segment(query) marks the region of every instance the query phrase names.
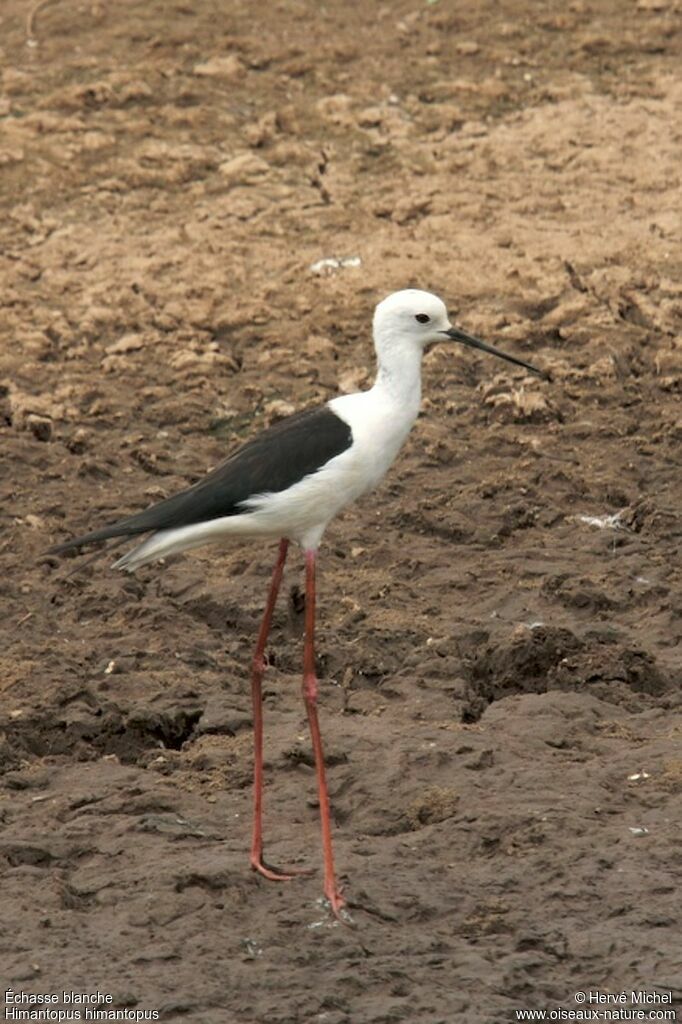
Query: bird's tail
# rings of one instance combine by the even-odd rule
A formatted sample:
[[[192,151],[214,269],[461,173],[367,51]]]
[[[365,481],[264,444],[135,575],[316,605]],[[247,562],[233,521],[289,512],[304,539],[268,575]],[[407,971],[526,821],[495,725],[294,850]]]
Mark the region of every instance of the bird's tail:
[[[114,563],[113,568],[124,570],[131,572],[145,565],[158,560],[168,555],[200,547],[218,538],[214,537],[217,521],[204,524],[197,524],[157,531],[150,535],[141,543],[125,554]]]
[[[113,563],[112,568],[132,572],[141,567],[160,558],[174,550],[170,544],[164,544],[164,538],[178,531],[170,530],[155,533],[127,552]]]

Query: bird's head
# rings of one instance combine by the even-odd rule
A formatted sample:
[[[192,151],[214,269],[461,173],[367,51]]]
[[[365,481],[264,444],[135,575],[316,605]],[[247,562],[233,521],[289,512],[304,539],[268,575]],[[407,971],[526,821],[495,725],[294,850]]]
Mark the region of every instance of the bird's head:
[[[373,322],[375,343],[379,353],[397,345],[412,347],[421,352],[436,342],[454,341],[496,356],[544,377],[544,373],[525,361],[509,355],[480,340],[457,327],[451,325],[444,302],[436,295],[416,289],[406,289],[391,294],[376,306]]]

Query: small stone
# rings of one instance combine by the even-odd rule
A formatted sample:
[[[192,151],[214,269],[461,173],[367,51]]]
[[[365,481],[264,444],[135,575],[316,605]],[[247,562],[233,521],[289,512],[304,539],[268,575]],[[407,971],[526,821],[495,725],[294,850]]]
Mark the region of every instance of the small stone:
[[[17,145],[12,146],[7,146],[0,149],[0,166],[20,162],[24,160],[25,154],[23,148]]]
[[[118,96],[119,101],[125,103],[130,103],[150,98],[153,94],[152,90],[148,84],[141,80],[132,80],[122,85],[119,91]]]
[[[25,768],[16,770],[7,773],[4,778],[4,783],[7,788],[13,790],[40,789],[48,786],[50,779],[49,773],[44,769],[32,766]]]
[[[408,196],[399,199],[394,208],[392,216],[392,220],[396,223],[401,225],[417,219],[429,212],[431,205],[431,201],[430,197],[413,197]]]
[[[258,148],[270,144],[274,139],[278,133],[278,121],[277,114],[273,111],[267,113],[255,122],[247,126],[244,131],[245,138],[251,147]]]
[[[140,350],[143,346],[144,342],[143,338],[140,334],[130,333],[123,336],[115,342],[106,347],[107,354],[122,354]]]
[[[251,153],[243,153],[219,165],[219,173],[231,184],[250,184],[265,175],[269,170],[269,164],[264,160]]]
[[[350,692],[347,699],[346,710],[351,713],[365,716],[374,715],[381,715],[385,707],[381,694],[370,690],[359,690]]]
[[[317,112],[324,118],[335,124],[349,126],[353,120],[351,112],[351,108],[352,102],[351,97],[345,94],[336,94],[321,98],[316,105]]]
[[[296,410],[296,406],[292,403],[286,400],[278,399],[273,399],[265,404],[264,411],[269,422],[273,422],[293,414]]]
[[[26,418],[26,424],[27,428],[34,436],[38,441],[47,442],[51,440],[53,427],[51,418],[41,416],[36,414],[29,414]]]
[[[235,54],[225,56],[218,56],[211,58],[207,61],[194,66],[193,71],[194,74],[201,77],[210,77],[234,80],[238,79],[244,76],[246,72],[246,68],[242,62]]]
[[[470,770],[477,771],[481,771],[491,767],[494,763],[494,753],[492,749],[486,748],[476,754],[464,763],[464,767]]]
[[[384,119],[384,113],[380,107],[372,106],[361,110],[357,115],[357,121],[360,126],[365,128],[374,127],[381,125]]]

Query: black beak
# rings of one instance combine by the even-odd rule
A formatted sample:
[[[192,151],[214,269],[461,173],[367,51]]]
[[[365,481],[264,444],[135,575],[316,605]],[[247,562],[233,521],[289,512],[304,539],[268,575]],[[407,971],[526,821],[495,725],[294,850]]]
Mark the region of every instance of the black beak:
[[[456,327],[454,327],[440,333],[452,340],[457,341],[471,347],[501,358],[509,362],[522,367],[539,376],[545,379],[550,379],[549,375],[533,366],[527,362],[505,353],[487,344]]]

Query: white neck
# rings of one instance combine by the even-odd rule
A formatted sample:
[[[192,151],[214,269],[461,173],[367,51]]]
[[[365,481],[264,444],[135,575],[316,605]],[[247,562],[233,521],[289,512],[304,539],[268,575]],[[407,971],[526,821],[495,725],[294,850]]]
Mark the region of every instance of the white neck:
[[[421,368],[422,346],[400,335],[381,331],[379,335],[375,332],[375,344],[378,366],[376,378],[371,390],[339,396],[329,403],[332,410],[351,427],[353,439],[350,455],[340,457],[348,459],[352,469],[356,496],[366,492],[382,478],[399,451],[418,415],[421,395]]]
[[[405,341],[394,335],[386,334],[375,339],[378,365],[376,378],[372,390],[374,394],[380,396],[398,407],[406,419],[414,420],[418,414],[421,398],[421,375],[422,349],[410,341]]]

